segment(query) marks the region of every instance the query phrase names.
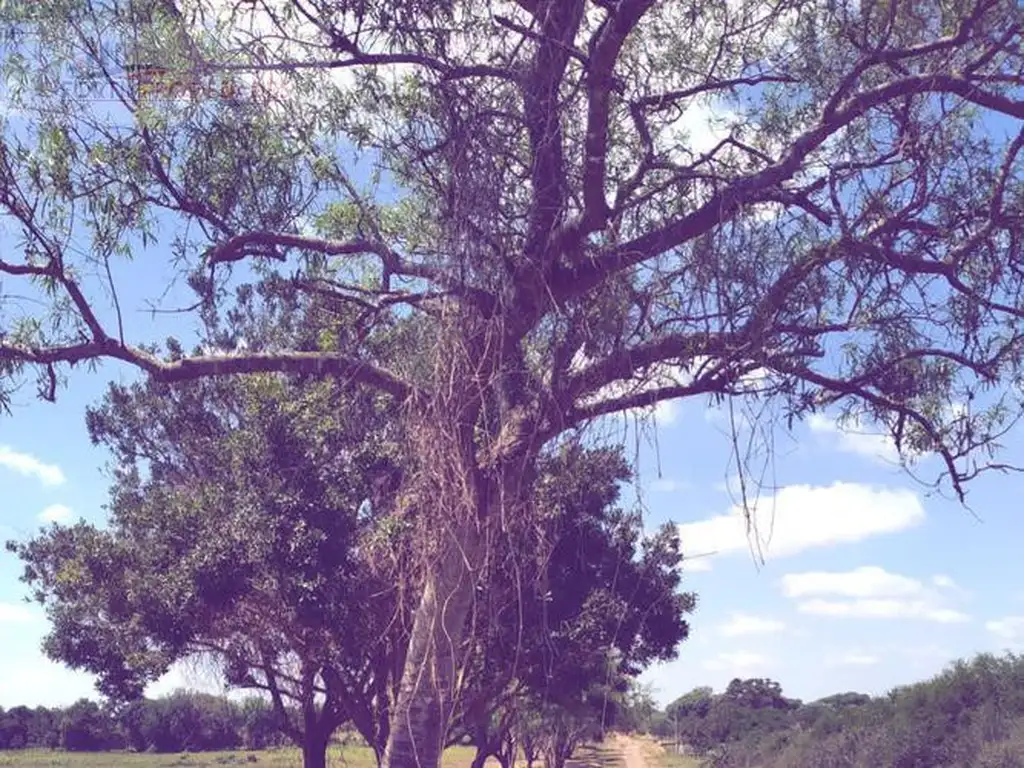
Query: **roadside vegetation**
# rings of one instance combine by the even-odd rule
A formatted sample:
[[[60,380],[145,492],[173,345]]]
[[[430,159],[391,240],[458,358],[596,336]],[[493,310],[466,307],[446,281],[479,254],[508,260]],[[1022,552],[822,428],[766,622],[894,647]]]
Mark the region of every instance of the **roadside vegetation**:
[[[784,696],[778,683],[764,679],[734,680],[722,694],[715,694],[702,687],[683,695],[660,711],[634,703],[633,712],[643,713],[636,727],[670,745],[677,738],[707,765],[719,768],[877,768],[884,765],[900,768],[1018,768],[1024,765],[1024,656],[981,654],[968,661],[957,661],[932,679],[892,690],[884,695],[874,697],[854,692],[839,693],[807,704]],[[664,767],[681,766],[684,759],[666,755]]]

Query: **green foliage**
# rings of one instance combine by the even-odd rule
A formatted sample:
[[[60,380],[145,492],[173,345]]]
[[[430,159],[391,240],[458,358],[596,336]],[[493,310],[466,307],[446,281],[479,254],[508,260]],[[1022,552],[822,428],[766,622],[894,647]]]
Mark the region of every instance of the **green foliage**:
[[[756,765],[762,768],[874,768],[882,765],[903,768],[979,768],[983,766],[1014,766],[1024,764],[1024,657],[1009,654],[999,657],[984,653],[969,661],[957,661],[933,679],[893,690],[888,695],[876,698],[853,692],[839,693],[805,705],[783,697],[777,683],[761,679],[733,681],[722,696],[699,690],[678,699],[666,709],[665,737],[670,739],[677,728],[680,739],[708,755],[716,767],[731,768]]]
[[[103,712],[97,703],[82,698],[63,712],[60,724],[60,746],[67,751],[103,751],[120,745],[120,739],[115,730],[114,724],[108,713]]]
[[[178,691],[164,697],[155,699],[138,699],[116,708],[83,698],[65,709],[15,707],[5,712],[0,709],[0,750],[61,749],[68,752],[97,752],[126,749],[141,753],[170,753],[225,750],[238,748],[263,749],[288,743],[289,739],[280,729],[280,721],[267,699],[250,698],[240,702],[207,694]]]

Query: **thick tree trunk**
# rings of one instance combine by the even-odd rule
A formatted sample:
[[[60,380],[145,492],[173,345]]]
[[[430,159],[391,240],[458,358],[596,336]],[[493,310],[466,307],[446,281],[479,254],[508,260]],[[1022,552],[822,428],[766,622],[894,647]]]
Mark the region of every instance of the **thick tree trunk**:
[[[307,730],[302,743],[303,763],[303,768],[326,768],[327,762],[327,751],[332,731],[326,728],[321,727]]]
[[[477,747],[477,749],[471,764],[471,768],[484,768],[484,766],[490,753],[486,747]]]
[[[457,674],[465,634],[466,620],[473,601],[475,580],[482,550],[482,544],[476,520],[467,520],[442,541],[436,565],[428,576],[421,599],[415,614],[401,683],[383,761],[383,768],[438,768],[451,714]]]

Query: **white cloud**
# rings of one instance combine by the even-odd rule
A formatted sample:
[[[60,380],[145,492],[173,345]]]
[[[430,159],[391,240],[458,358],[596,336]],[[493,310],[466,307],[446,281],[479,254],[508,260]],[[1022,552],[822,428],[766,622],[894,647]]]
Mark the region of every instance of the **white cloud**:
[[[742,636],[772,634],[785,630],[785,623],[779,620],[740,613],[733,613],[728,621],[723,624],[719,629],[721,635],[729,638]]]
[[[53,522],[64,523],[71,519],[72,511],[68,506],[61,504],[53,504],[48,506],[39,513],[39,520],[43,522]]]
[[[831,666],[871,666],[879,664],[881,660],[878,656],[857,651],[852,651],[835,656],[829,659],[827,663]]]
[[[665,478],[658,478],[651,483],[650,488],[651,491],[668,493],[681,491],[691,487],[688,482]]]
[[[958,588],[952,578],[944,575],[935,575],[932,579],[933,584],[937,587],[941,588],[958,589]]]
[[[1024,616],[1008,616],[1003,618],[986,622],[985,626],[987,630],[1001,640],[1015,644],[1024,641]]]
[[[710,99],[694,99],[660,137],[663,144],[677,144],[693,155],[698,156],[711,152],[716,146],[730,135],[733,126],[739,119],[737,113]]]
[[[957,610],[932,606],[926,601],[887,599],[859,599],[847,601],[832,601],[819,599],[801,602],[797,609],[806,614],[832,617],[894,619],[918,619],[942,623],[959,623],[969,621],[969,616]]]
[[[683,570],[690,573],[697,572],[705,572],[712,571],[711,558],[705,555],[699,554],[698,555],[688,556],[684,557],[683,564]]]
[[[966,614],[947,605],[945,596],[925,586],[921,581],[902,575],[890,573],[879,567],[867,566],[844,572],[810,572],[785,575],[782,580],[783,593],[790,598],[804,599],[798,604],[798,610],[806,614],[834,617],[892,619],[916,619],[942,623],[955,623],[969,621]]]
[[[839,595],[844,597],[867,598],[882,596],[903,596],[919,594],[922,590],[921,582],[911,578],[890,573],[881,568],[873,566],[864,566],[848,572],[808,572],[785,575],[782,579],[783,592],[788,597],[803,597],[811,595]]]
[[[749,531],[741,506],[736,506],[727,514],[679,526],[683,552],[690,554],[750,552],[751,547],[767,556],[784,557],[817,547],[858,542],[873,536],[898,532],[920,524],[925,518],[925,512],[917,496],[908,490],[877,489],[867,485],[837,482],[829,486],[794,485],[783,488],[773,496],[752,501],[753,524]]]
[[[0,624],[19,624],[32,623],[40,619],[40,614],[28,605],[23,603],[18,603],[0,602]]]
[[[880,462],[893,464],[899,462],[899,455],[891,436],[882,433],[871,431],[858,419],[854,418],[843,420],[832,419],[821,413],[815,413],[810,416],[807,423],[812,433],[819,435],[832,447],[839,451],[854,454]]]
[[[724,670],[733,675],[741,675],[762,669],[769,663],[765,656],[756,652],[744,650],[730,652],[722,652],[704,662],[704,667],[709,670]]]
[[[59,485],[65,482],[65,477],[62,471],[58,466],[45,463],[32,455],[18,452],[6,445],[0,445],[0,466],[27,477],[34,477],[46,485]]]

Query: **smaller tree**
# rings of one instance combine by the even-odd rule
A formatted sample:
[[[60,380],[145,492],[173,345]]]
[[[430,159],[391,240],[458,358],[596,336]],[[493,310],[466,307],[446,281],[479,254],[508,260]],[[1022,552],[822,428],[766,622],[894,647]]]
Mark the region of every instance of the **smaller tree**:
[[[792,701],[783,696],[781,685],[777,682],[766,678],[754,678],[742,680],[735,677],[729,684],[724,694],[725,698],[739,706],[754,709],[772,708],[777,709],[792,709]]]
[[[537,701],[531,705],[537,714],[527,727],[532,730],[533,741],[538,746],[546,768],[562,768],[585,741],[598,737],[602,729],[602,697],[597,691],[589,692],[576,702]]]
[[[650,685],[644,685],[632,680],[628,684],[628,688],[620,703],[615,724],[616,729],[624,732],[647,733],[653,733],[655,728],[655,720],[659,714]]]
[[[60,746],[67,751],[82,751],[95,752],[110,749],[117,745],[118,741],[114,723],[109,713],[105,711],[95,702],[82,698],[65,710],[61,719],[60,730]]]
[[[0,712],[0,749],[23,749],[31,746],[30,737],[34,715],[30,708],[23,706],[16,706],[5,712]]]

